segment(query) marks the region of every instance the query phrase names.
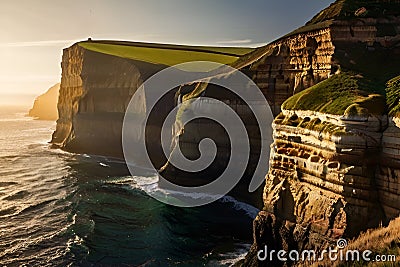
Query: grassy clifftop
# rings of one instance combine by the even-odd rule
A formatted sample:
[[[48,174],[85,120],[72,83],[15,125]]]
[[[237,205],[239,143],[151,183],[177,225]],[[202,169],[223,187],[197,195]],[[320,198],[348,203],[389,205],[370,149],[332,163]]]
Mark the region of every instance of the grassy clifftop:
[[[390,79],[386,84],[375,77],[370,77],[352,72],[343,72],[332,76],[328,79],[297,94],[296,94],[285,101],[282,106],[283,109],[292,110],[309,110],[338,115],[381,115],[387,112],[393,116],[400,117],[400,76]]]
[[[169,45],[159,44],[110,41],[86,41],[84,42],[80,42],[78,45],[88,50],[110,55],[156,64],[170,66],[191,61],[211,61],[229,65],[234,63],[241,57],[255,50],[251,48],[221,47],[189,46],[175,45]]]

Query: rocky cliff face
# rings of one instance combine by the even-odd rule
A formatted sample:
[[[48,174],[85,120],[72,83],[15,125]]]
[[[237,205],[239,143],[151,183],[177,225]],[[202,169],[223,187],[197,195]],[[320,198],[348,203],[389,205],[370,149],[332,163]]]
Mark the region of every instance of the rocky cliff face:
[[[375,227],[399,216],[400,212],[399,189],[399,145],[400,131],[398,118],[385,115],[364,117],[354,116],[341,116],[309,111],[283,110],[273,124],[275,141],[271,153],[270,171],[266,178],[266,185],[264,191],[264,208],[254,221],[254,244],[243,266],[268,266],[267,262],[258,262],[255,253],[266,245],[271,249],[299,250],[312,249],[320,250],[334,245],[339,238],[350,238],[356,236],[362,231]],[[282,264],[276,260],[275,264]]]
[[[62,76],[59,101],[58,105],[59,117],[56,130],[53,135],[52,143],[61,147],[75,152],[90,153],[113,156],[122,157],[122,150],[121,139],[123,118],[128,104],[132,96],[143,82],[154,73],[165,67],[160,65],[150,64],[99,53],[87,50],[76,44],[64,50],[62,61]],[[142,106],[137,108],[145,112],[145,102]]]
[[[255,242],[252,253],[266,245],[280,249],[295,249],[300,251],[304,249],[322,249],[334,244],[338,238],[355,236],[361,231],[376,226],[385,219],[385,214],[379,201],[380,192],[374,174],[377,170],[382,132],[387,126],[387,116],[375,117],[347,117],[309,111],[293,111],[283,110],[281,115],[276,118],[274,124],[274,144],[271,155],[270,171],[266,179],[266,185],[264,191],[264,209],[258,216],[254,223]],[[252,264],[257,265],[256,259]]]
[[[270,45],[269,50],[261,59],[254,63],[250,68],[253,74],[253,78],[266,97],[274,114],[279,114],[281,104],[290,96],[327,78],[336,71],[332,58],[335,48],[332,38],[330,28],[325,28],[307,32],[295,33]]]
[[[379,168],[376,173],[377,183],[379,191],[379,197],[386,215],[389,218],[393,218],[399,215],[400,205],[400,180],[400,118],[399,114],[400,106],[400,75],[388,82],[386,91],[388,100],[389,111],[388,128],[383,132],[382,141],[382,147],[379,165]]]
[[[32,109],[29,110],[28,116],[36,118],[42,120],[52,120],[54,121],[58,119],[58,114],[57,105],[59,94],[60,84],[58,83],[53,86],[46,91],[47,92],[37,97],[34,102]]]

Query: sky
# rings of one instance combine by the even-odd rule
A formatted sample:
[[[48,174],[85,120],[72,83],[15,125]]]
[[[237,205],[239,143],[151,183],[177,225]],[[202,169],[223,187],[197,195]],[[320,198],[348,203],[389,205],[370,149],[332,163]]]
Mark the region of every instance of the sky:
[[[62,49],[68,47],[77,41],[86,40],[89,36],[93,39],[104,39],[217,46],[241,46],[256,47],[267,43],[303,25],[319,11],[328,6],[334,0],[155,0],[115,0],[111,1],[101,0],[0,0],[0,95],[14,94],[39,95],[61,79],[61,64]]]

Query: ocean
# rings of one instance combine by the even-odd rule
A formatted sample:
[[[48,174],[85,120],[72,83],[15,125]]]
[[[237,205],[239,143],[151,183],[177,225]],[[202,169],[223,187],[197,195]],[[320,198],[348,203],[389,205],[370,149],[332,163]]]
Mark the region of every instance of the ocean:
[[[195,208],[177,208],[159,202],[145,194],[149,190],[160,190],[157,186],[155,173],[139,169],[132,177],[127,171],[123,161],[94,155],[79,155],[52,148],[48,143],[55,128],[55,122],[34,120],[25,116],[29,107],[0,106],[0,265],[5,266],[230,266],[243,257],[248,250],[252,241],[252,221],[258,212],[256,208],[237,201],[229,196],[211,204]]]

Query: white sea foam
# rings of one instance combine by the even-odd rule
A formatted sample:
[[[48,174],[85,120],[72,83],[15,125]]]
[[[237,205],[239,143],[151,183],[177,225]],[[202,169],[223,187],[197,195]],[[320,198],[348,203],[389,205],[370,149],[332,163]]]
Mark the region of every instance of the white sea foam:
[[[111,167],[109,165],[102,162],[100,162],[99,165],[103,167]]]
[[[233,266],[239,261],[245,258],[245,257],[250,249],[251,245],[252,244],[237,244],[234,246],[238,247],[232,252],[220,254],[218,256],[219,260],[212,261],[207,264],[206,266]]]
[[[143,176],[132,176],[124,177],[114,180],[113,179],[113,183],[124,184],[128,184],[132,187],[144,191],[149,194],[160,194],[166,197],[182,196],[187,198],[196,199],[205,199],[219,197],[219,201],[223,203],[229,203],[233,204],[233,208],[238,211],[242,211],[251,218],[254,219],[257,215],[259,213],[259,209],[249,204],[239,201],[231,196],[225,196],[215,195],[203,193],[191,193],[181,192],[160,188],[158,184],[158,178],[157,174],[152,176],[145,177]]]
[[[225,196],[219,200],[222,202],[230,202],[234,204],[235,211],[236,210],[241,210],[245,211],[246,214],[253,219],[256,217],[260,210],[253,206],[249,204],[236,200],[234,197],[230,196]]]

